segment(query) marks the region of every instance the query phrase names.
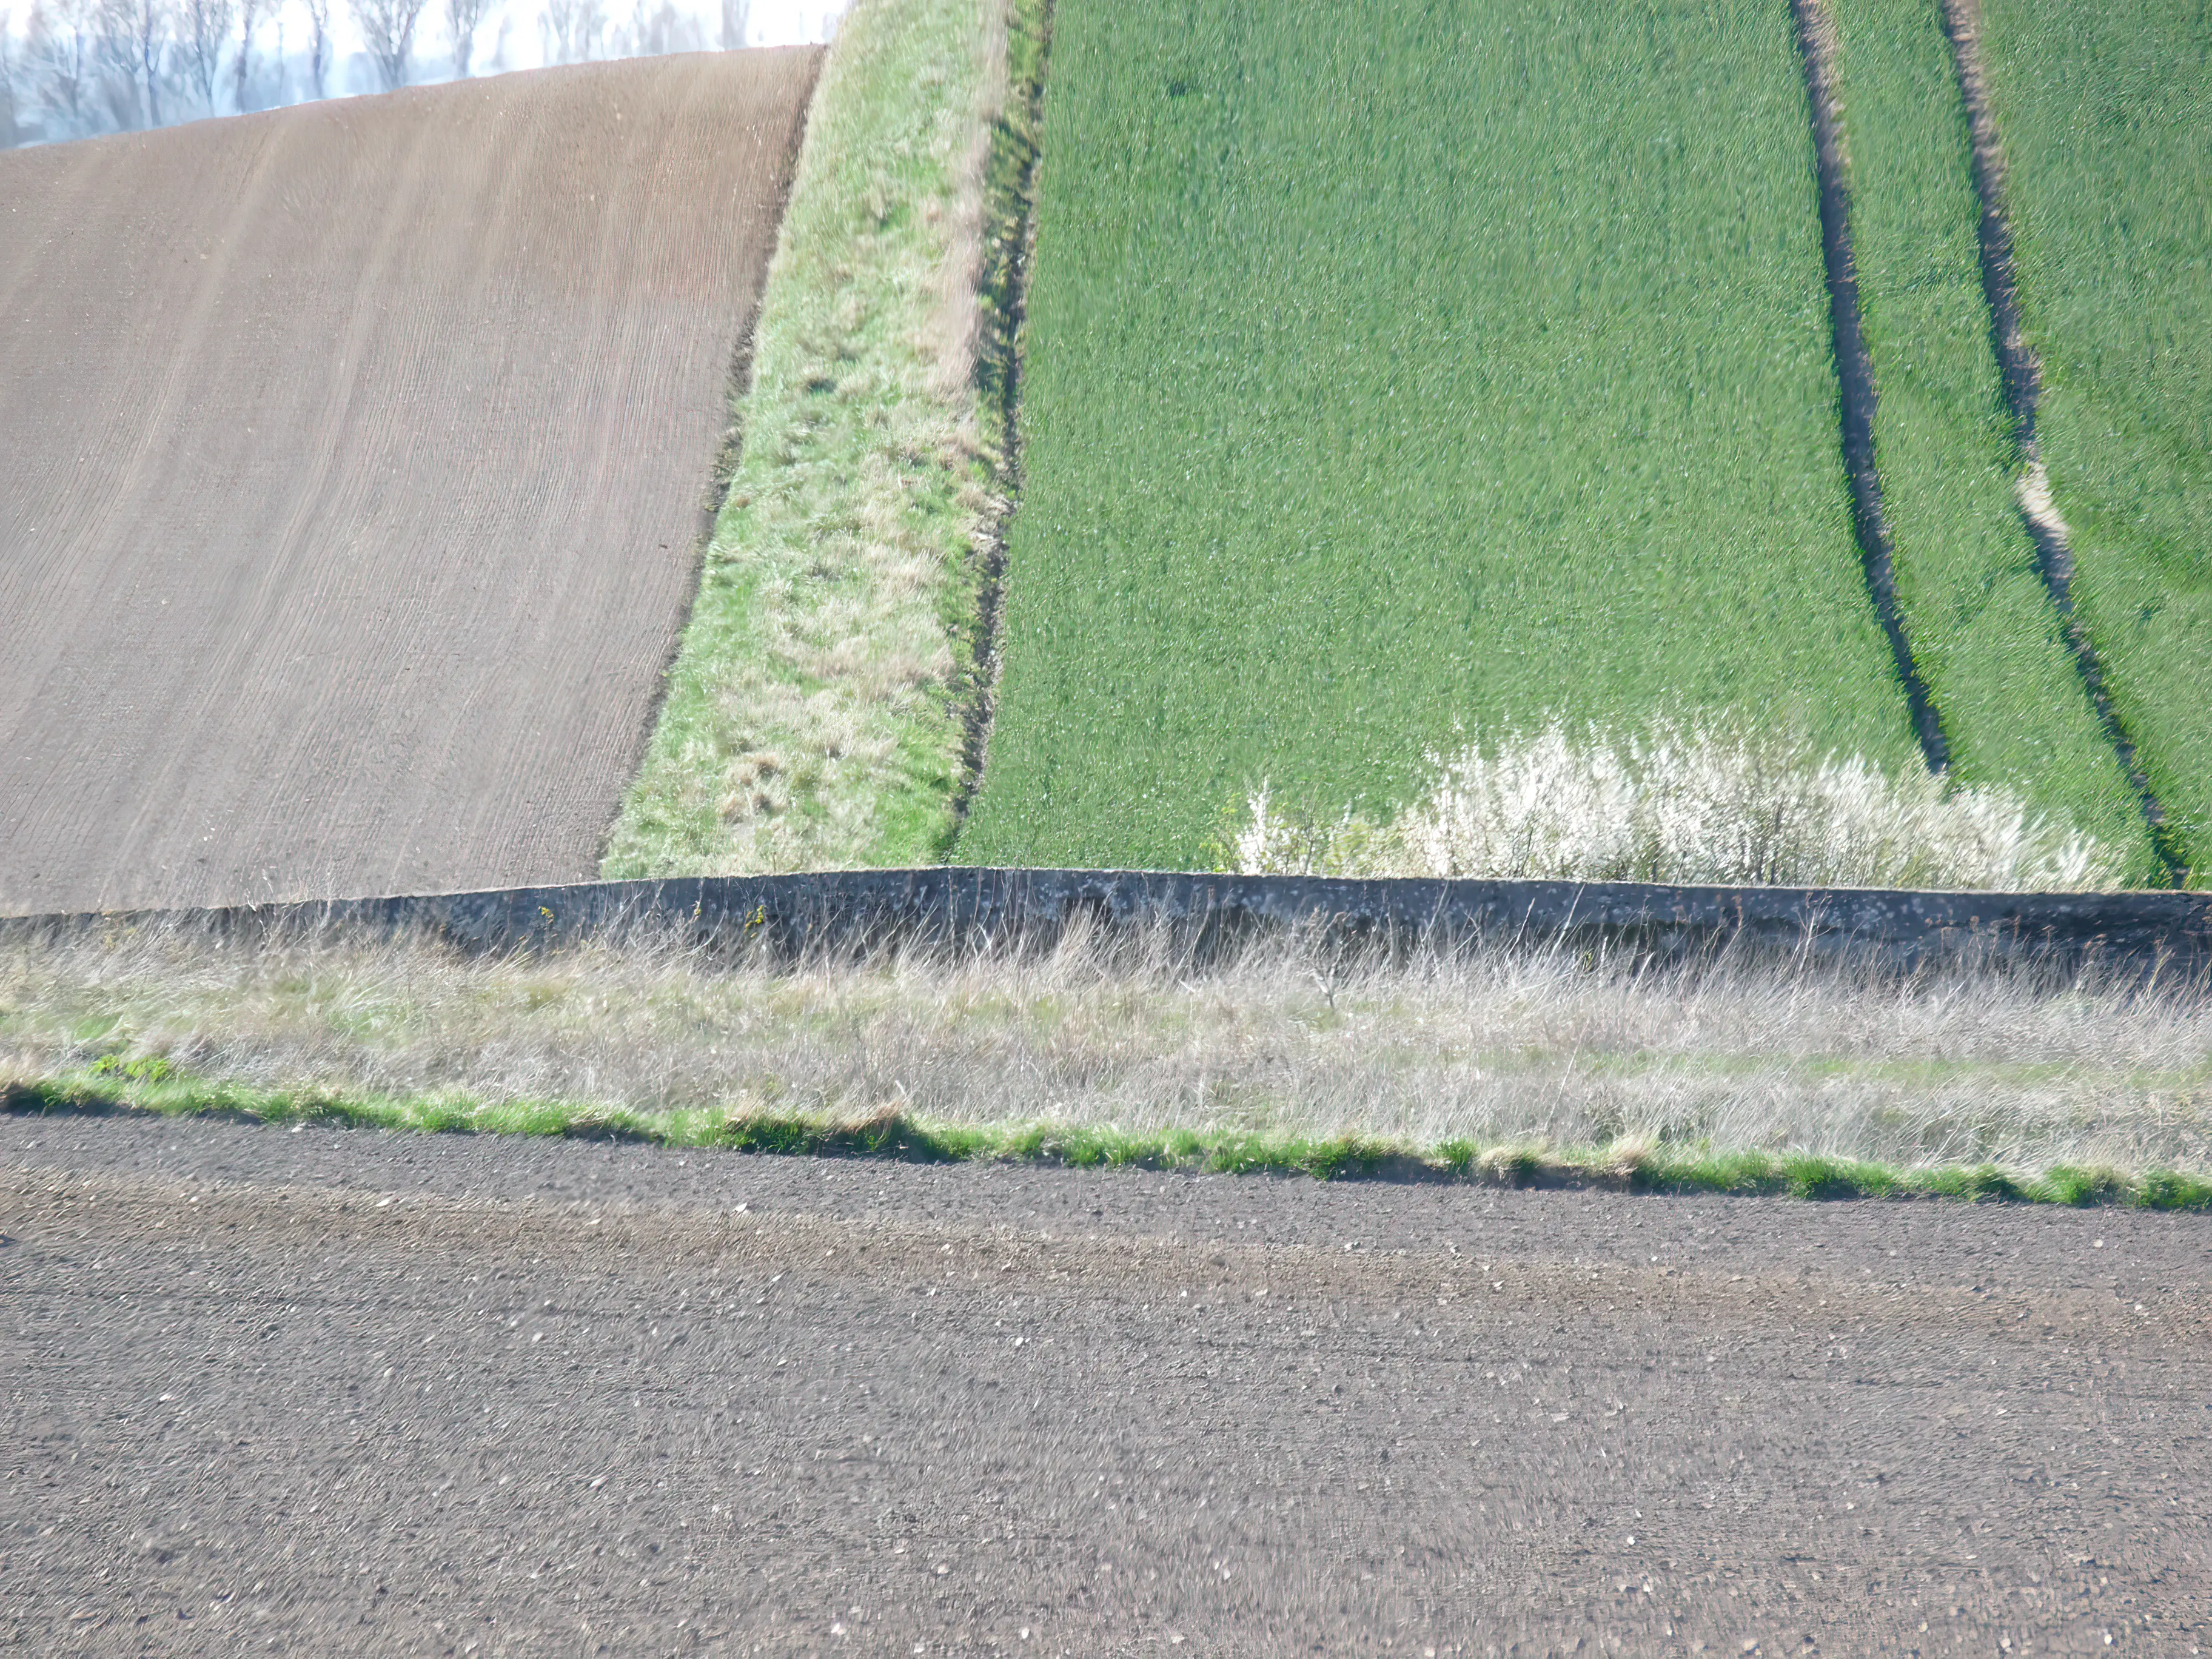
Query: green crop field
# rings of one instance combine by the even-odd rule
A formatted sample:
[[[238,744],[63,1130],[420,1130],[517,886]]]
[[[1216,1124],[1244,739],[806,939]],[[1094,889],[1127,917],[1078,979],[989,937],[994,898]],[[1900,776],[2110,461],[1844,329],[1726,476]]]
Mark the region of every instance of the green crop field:
[[[1981,272],[1970,131],[1952,52],[1935,0],[1830,0],[1836,35],[1832,59],[1849,166],[1851,231],[1863,325],[1879,393],[1875,438],[1903,622],[1949,746],[1953,772],[1962,782],[2000,785],[2127,852],[2130,875],[2146,880],[2156,871],[2145,823],[2063,638],[2014,491],[2020,459],[2002,387]]]
[[[2177,853],[2202,872],[2212,867],[2212,17],[2203,0],[1984,0],[1982,58],[2005,156],[2024,331],[2043,367],[2038,438],[2057,507],[2071,530],[2076,605],[2106,666],[2117,710],[2136,740],[2153,789],[2166,808]]]
[[[1788,7],[1766,0],[1680,6],[1492,0],[1431,8],[1381,0],[1291,0],[1261,9],[1203,0],[1060,0],[1055,15],[1025,359],[1024,495],[1011,532],[1001,693],[983,787],[957,850],[961,860],[1192,865],[1253,784],[1316,813],[1389,810],[1426,781],[1426,753],[1553,715],[1636,728],[1661,711],[1795,720],[1826,743],[1896,769],[1919,763],[1905,706],[1860,574],[1843,475],[1804,82]]]

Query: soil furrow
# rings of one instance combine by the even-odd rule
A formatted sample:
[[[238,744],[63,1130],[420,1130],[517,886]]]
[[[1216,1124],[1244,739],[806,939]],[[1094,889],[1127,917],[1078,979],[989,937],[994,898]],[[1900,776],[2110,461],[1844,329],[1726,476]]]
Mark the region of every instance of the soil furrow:
[[[726,424],[726,379],[775,237],[819,52],[694,54],[530,72],[0,155],[0,220],[26,229],[21,307],[0,317],[0,447],[16,480],[0,535],[0,605],[22,647],[0,664],[0,907],[37,909],[448,889],[592,875],[695,580],[693,497]]]

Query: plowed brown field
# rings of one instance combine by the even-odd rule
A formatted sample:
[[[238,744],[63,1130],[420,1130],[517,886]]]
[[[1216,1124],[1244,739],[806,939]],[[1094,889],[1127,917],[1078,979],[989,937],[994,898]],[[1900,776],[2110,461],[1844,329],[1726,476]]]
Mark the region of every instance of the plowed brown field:
[[[651,718],[656,687],[689,600],[701,503],[726,421],[728,373],[763,278],[820,55],[801,50],[676,57],[531,73],[0,156],[0,913],[473,887],[589,877]]]
[[[1668,1656],[2189,1655],[2210,1646],[2212,1242],[2202,1216],[2018,1206],[1723,1199],[777,1158],[546,1139],[0,1115],[0,1651],[46,1655],[908,1656]]]

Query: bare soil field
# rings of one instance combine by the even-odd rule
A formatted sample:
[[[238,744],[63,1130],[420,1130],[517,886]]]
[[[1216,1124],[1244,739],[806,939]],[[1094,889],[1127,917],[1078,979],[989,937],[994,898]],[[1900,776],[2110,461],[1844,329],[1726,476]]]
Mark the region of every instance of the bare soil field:
[[[704,495],[727,422],[731,365],[757,305],[820,58],[811,49],[664,58],[517,75],[0,155],[0,911],[239,902],[588,878],[642,744],[692,587]]]
[[[2197,1652],[2212,1632],[2205,1363],[2212,1346],[2212,1230],[2202,1218],[1929,1202],[1821,1204],[805,1159],[504,1139],[13,1115],[0,1125],[0,1644],[41,1653],[1870,1654]]]

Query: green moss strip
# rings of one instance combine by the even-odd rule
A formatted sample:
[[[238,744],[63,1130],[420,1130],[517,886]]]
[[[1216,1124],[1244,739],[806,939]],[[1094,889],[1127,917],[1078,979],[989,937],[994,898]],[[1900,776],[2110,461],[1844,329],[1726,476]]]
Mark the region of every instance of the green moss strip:
[[[888,1110],[860,1120],[802,1114],[732,1114],[712,1109],[656,1113],[546,1101],[483,1103],[462,1095],[405,1097],[317,1090],[283,1091],[194,1079],[157,1060],[88,1068],[0,1087],[0,1110],[32,1115],[138,1114],[353,1128],[551,1136],[805,1157],[872,1158],[932,1164],[993,1160],[1082,1169],[1106,1168],[1523,1186],[1593,1186],[1628,1191],[1811,1199],[1940,1199],[2212,1212],[2212,1178],[2174,1170],[2121,1171],[2060,1165],[2036,1175],[1990,1165],[1904,1168],[1802,1152],[1732,1152],[1637,1145],[1556,1149],[1449,1141],[1424,1151],[1374,1138],[1220,1134],[1046,1124],[955,1125]]]

